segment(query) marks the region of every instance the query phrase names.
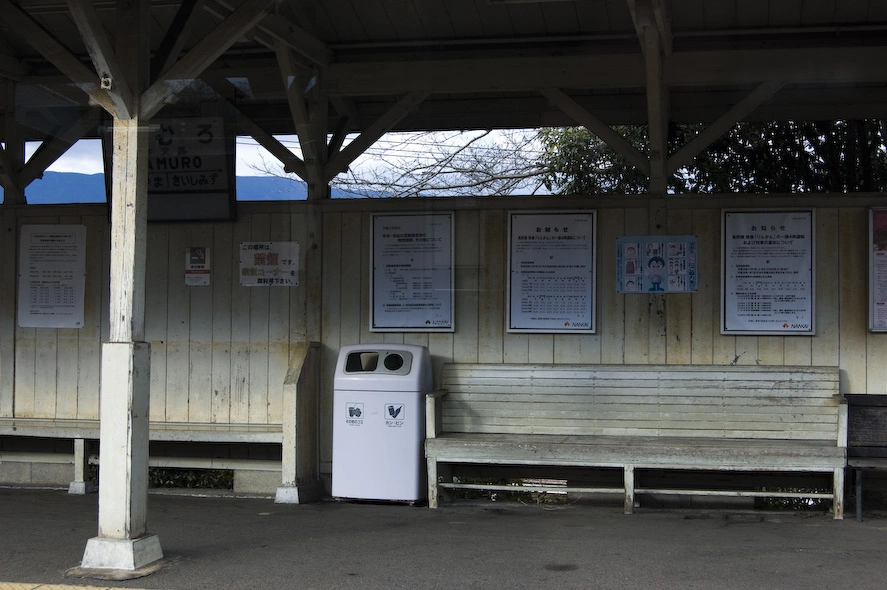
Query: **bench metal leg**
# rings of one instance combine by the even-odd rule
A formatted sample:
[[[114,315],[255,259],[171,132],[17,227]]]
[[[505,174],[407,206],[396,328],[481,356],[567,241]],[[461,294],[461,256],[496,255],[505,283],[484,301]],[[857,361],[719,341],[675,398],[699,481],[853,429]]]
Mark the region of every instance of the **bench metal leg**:
[[[862,519],[862,486],[863,470],[859,468],[854,468],[855,479],[856,501],[856,520],[861,523]]]
[[[845,469],[842,467],[834,469],[834,478],[833,491],[834,495],[833,500],[833,507],[834,519],[843,519],[844,501],[844,475]]]
[[[625,491],[624,504],[624,514],[633,514],[635,493],[634,466],[630,465],[626,465],[624,468],[624,487]]]

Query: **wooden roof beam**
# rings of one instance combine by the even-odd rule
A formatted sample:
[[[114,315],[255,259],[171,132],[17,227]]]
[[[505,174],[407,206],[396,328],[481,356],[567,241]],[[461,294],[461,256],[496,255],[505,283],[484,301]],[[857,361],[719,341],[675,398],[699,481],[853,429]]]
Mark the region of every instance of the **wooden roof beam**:
[[[667,5],[665,0],[627,0],[628,6],[642,50],[646,53],[647,50],[644,29],[648,27],[655,27],[658,33],[660,46],[664,55],[669,56],[673,51],[673,35],[670,16]]]
[[[546,88],[539,90],[541,94],[546,97],[549,101],[581,125],[596,135],[617,153],[633,164],[648,177],[650,173],[650,166],[646,155],[632,145],[621,135],[600,119],[586,109],[560,89]]]
[[[109,38],[100,20],[92,0],[68,0],[68,6],[72,17],[80,33],[97,73],[102,88],[108,91],[113,107],[112,113],[119,118],[132,118],[135,114],[134,95],[129,77],[133,74],[126,71],[117,58],[113,44],[113,40]]]
[[[291,49],[279,40],[274,43],[282,80],[295,129],[302,151],[306,174],[303,178],[309,185],[326,185],[323,168],[326,162],[326,120],[321,120],[316,108],[310,110],[304,96],[319,84],[318,74],[307,84],[295,64]]]
[[[332,61],[332,50],[322,41],[304,29],[291,22],[281,14],[269,14],[257,24],[252,34],[256,41],[271,49],[275,49],[275,42],[282,42],[296,53],[301,61],[320,66],[328,66]],[[226,0],[206,0],[206,11],[223,18],[233,11],[233,6]]]
[[[14,56],[5,52],[0,52],[0,77],[16,81],[21,81],[30,73],[31,69],[27,64],[18,59]]]
[[[247,0],[173,65],[141,95],[141,118],[149,119],[161,109],[166,101],[180,91],[182,87],[197,77],[232,45],[266,15],[267,9],[280,0]]]
[[[325,177],[330,180],[340,173],[345,171],[352,162],[364,152],[402,119],[411,112],[427,97],[428,93],[421,91],[414,91],[406,94],[394,105],[375,121],[370,124],[360,135],[340,151],[330,157],[325,169]]]
[[[475,60],[444,59],[424,61],[332,63],[324,72],[324,87],[330,96],[372,96],[398,94],[419,90],[435,93],[458,93],[528,91],[538,88],[583,88],[610,89],[643,88],[646,83],[643,56],[637,53],[622,54],[512,58],[490,58]],[[887,76],[887,46],[869,47],[800,48],[675,52],[663,63],[663,80],[670,88],[721,85],[734,87],[771,81],[783,81],[794,84],[883,84]]]
[[[27,14],[9,0],[0,0],[0,11],[3,15],[4,23],[43,56],[97,103],[113,114],[115,107],[107,91],[101,88],[99,76],[82,62]]]
[[[46,169],[53,163],[80,139],[94,130],[99,121],[99,111],[95,109],[90,109],[76,120],[66,127],[54,133],[42,143],[27,162],[19,175],[19,185],[24,188],[36,179],[42,176]]]
[[[685,165],[740,121],[742,121],[753,111],[771,98],[784,84],[780,82],[767,82],[760,85],[716,120],[678,150],[668,159],[667,168],[667,174],[674,174],[680,167]]]
[[[204,14],[200,9],[205,0],[183,0],[172,22],[156,52],[152,62],[151,78],[155,79],[164,73],[179,58],[185,42],[192,29],[193,25]]]

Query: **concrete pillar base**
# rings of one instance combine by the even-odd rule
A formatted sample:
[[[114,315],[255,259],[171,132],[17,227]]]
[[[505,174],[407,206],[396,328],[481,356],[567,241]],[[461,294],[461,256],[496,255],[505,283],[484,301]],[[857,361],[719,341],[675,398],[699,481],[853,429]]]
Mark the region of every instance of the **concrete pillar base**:
[[[163,555],[157,535],[148,535],[135,539],[116,539],[96,537],[88,540],[81,566],[85,570],[111,570],[132,571],[139,570],[162,559]]]
[[[275,499],[275,503],[282,504],[301,504],[319,501],[325,494],[325,490],[321,481],[300,483],[294,486],[282,486],[277,488]]]
[[[74,481],[69,483],[68,493],[72,495],[84,495],[96,492],[97,488],[94,483],[83,481]]]

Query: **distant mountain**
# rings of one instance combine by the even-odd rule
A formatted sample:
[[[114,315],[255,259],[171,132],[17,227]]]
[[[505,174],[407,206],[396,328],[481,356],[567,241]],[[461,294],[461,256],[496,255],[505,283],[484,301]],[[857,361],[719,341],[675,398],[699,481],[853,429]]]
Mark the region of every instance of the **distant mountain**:
[[[106,194],[103,174],[94,174],[90,175],[73,173],[45,172],[43,177],[32,182],[26,189],[27,203],[34,204],[83,203],[106,203]],[[260,201],[305,200],[307,191],[306,184],[300,181],[270,176],[243,176],[236,179],[236,197],[238,201]],[[333,188],[332,198],[353,198],[355,195],[347,195],[341,191]]]
[[[28,204],[86,203],[101,203],[106,202],[104,179],[104,174],[87,174],[44,172],[43,177],[35,180],[24,189]]]

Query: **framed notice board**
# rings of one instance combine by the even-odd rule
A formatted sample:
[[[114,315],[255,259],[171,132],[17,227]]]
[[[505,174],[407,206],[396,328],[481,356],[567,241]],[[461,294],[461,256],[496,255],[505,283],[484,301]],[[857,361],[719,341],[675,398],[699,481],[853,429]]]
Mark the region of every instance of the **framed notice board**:
[[[726,210],[722,211],[721,334],[814,335],[815,283],[814,268],[815,222],[813,210]]]
[[[509,213],[509,224],[507,332],[577,333],[595,333],[596,248],[596,211],[578,210],[574,211],[522,211]]]

